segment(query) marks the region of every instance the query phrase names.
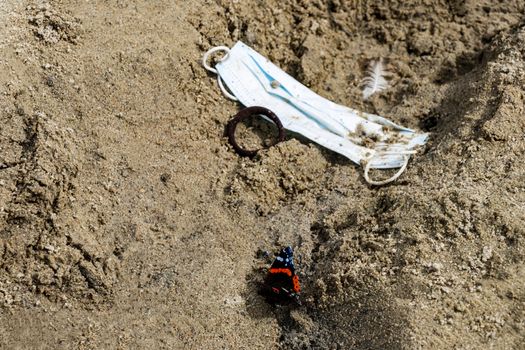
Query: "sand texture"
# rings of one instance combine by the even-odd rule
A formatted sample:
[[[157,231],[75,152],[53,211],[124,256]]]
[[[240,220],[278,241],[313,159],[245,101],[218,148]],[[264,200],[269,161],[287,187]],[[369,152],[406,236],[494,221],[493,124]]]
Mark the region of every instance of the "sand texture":
[[[0,349],[525,349],[525,1],[452,0],[390,1],[219,0],[177,1],[157,0],[3,0],[0,5]],[[362,167],[295,134],[251,159],[238,157],[226,140],[225,125],[242,107],[221,95],[214,76],[203,69],[199,61],[206,50],[217,45],[231,46],[241,39],[317,93],[341,104],[379,115],[431,135],[428,143],[411,161],[405,173],[395,182],[384,187],[370,186],[363,180]],[[294,247],[303,305],[271,306],[257,291],[274,254],[287,244]],[[363,101],[361,85],[370,61],[381,58],[389,72],[389,88]],[[263,120],[240,124],[238,138],[248,145],[266,143],[275,129]]]

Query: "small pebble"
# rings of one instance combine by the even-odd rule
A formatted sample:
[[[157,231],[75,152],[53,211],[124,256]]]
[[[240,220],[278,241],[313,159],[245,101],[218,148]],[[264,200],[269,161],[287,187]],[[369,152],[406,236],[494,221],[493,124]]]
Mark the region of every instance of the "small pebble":
[[[482,251],[482,255],[481,259],[484,263],[485,262],[491,259],[493,255],[493,251],[491,247],[485,246],[484,246]]]

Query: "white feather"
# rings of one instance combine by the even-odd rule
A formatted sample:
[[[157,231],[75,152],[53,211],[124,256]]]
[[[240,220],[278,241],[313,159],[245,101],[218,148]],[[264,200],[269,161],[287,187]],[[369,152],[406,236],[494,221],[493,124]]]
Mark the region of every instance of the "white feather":
[[[382,61],[378,60],[379,61],[372,61],[367,71],[368,75],[367,77],[363,79],[363,83],[364,87],[363,92],[363,97],[366,101],[372,94],[383,90],[388,87],[388,81],[384,78],[388,73],[384,68]]]

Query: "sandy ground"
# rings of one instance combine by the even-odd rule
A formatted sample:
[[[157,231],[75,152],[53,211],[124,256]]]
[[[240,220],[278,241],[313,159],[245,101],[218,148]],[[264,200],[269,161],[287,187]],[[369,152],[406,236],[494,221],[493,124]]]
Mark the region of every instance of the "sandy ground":
[[[523,1],[289,1],[150,1],[90,0],[25,1],[3,0],[0,9],[0,349],[523,349],[525,341],[525,110],[525,34]],[[386,187],[371,187],[363,180],[361,167],[306,140],[294,136],[251,159],[239,158],[227,143],[223,128],[241,106],[222,97],[213,77],[199,65],[203,53],[212,46],[233,44],[241,39],[315,91],[336,102],[387,117],[406,126],[431,133],[431,140],[398,181]],[[270,261],[257,252],[275,252],[285,245],[293,245],[303,289],[303,307],[268,305],[256,289]],[[363,102],[360,85],[369,61],[383,57],[391,74],[389,89]],[[256,141],[267,126],[260,122],[244,125],[241,134]]]

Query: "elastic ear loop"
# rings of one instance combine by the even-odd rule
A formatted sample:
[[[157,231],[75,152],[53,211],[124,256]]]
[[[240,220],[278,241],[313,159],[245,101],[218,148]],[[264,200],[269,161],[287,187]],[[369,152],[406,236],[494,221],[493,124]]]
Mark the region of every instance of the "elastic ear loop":
[[[227,53],[218,61],[220,62],[228,58],[230,50],[227,46],[218,46],[212,48],[206,52],[203,56],[202,60],[202,64],[205,69],[217,75],[217,79],[219,87],[224,95],[228,98],[234,101],[239,101],[234,95],[227,91],[225,87],[222,79],[215,68],[211,67],[208,63],[208,57],[213,53],[221,51],[225,51]]]
[[[367,182],[372,185],[376,185],[378,186],[387,184],[394,181],[399,178],[406,169],[411,155],[416,153],[416,151],[408,151],[404,152],[391,152],[379,153],[373,156],[367,160],[364,169],[364,177]],[[384,180],[374,180],[370,179],[369,174],[371,167],[372,160],[375,156],[379,155],[388,154],[388,153],[399,154],[404,154],[404,162],[400,169],[391,177]]]

